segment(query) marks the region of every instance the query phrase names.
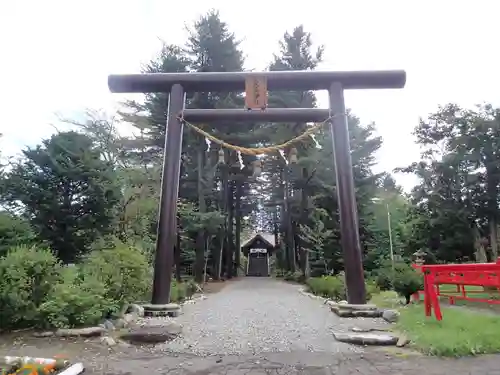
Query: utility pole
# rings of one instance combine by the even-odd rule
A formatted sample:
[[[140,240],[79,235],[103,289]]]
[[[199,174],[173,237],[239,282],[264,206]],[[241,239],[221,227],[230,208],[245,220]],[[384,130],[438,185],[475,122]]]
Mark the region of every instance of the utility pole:
[[[391,260],[392,270],[394,273],[395,267],[395,263],[393,247],[392,232],[391,220],[391,216],[388,203],[386,203],[387,216],[388,224],[389,245],[390,249],[390,254]]]

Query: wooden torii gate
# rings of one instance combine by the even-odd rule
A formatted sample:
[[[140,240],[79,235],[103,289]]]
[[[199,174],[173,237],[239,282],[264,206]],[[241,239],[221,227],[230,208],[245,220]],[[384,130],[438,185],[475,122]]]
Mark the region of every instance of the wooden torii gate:
[[[169,73],[114,75],[108,77],[108,88],[115,93],[169,93],[168,116],[167,120],[161,195],[154,273],[152,305],[169,304],[174,252],[176,241],[176,219],[182,146],[183,120],[193,123],[212,123],[220,121],[257,122],[323,122],[329,120],[332,138],[340,219],[341,239],[344,261],[348,303],[366,304],[366,296],[358,222],[344,93],[348,89],[390,89],[403,88],[406,81],[406,73],[400,70],[390,71],[348,71],[342,72],[316,71],[242,72]],[[308,108],[267,108],[267,89],[296,91],[317,90],[328,90],[330,109]],[[246,109],[184,109],[185,92],[220,92],[225,91],[246,92]]]

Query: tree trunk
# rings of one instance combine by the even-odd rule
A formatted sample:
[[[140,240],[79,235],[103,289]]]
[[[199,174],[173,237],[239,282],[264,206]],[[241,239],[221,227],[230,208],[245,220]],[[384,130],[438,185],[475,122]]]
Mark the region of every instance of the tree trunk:
[[[499,256],[498,250],[497,233],[497,227],[496,218],[494,214],[489,216],[489,232],[490,236],[491,252],[492,259],[490,260],[495,261]]]
[[[473,230],[475,238],[474,244],[475,250],[474,255],[476,264],[477,263],[487,263],[488,261],[486,251],[480,235],[479,228],[478,230],[477,224],[474,223],[474,228]]]
[[[225,252],[226,243],[227,223],[227,215],[223,227],[219,231],[220,250],[216,257],[216,274],[214,279],[219,280],[223,274],[223,260]],[[227,184],[228,178],[228,166],[224,164],[221,168],[221,186],[220,197],[221,207],[220,206],[221,212],[228,214],[227,213],[227,200],[226,196],[228,188]],[[226,160],[227,163],[227,157]]]
[[[236,191],[235,214],[235,256],[235,263],[236,265],[235,276],[238,276],[241,264],[241,234],[242,230],[241,225],[241,205],[242,185],[241,181],[238,181]]]
[[[497,220],[498,216],[498,182],[495,176],[497,172],[495,168],[487,168],[486,174],[487,184],[488,206],[488,222],[489,232],[491,251],[492,261],[495,261],[499,257],[498,244],[497,238],[498,238],[497,228],[498,226]]]
[[[195,268],[194,272],[195,276],[195,280],[198,284],[203,282],[206,245],[206,230],[199,230],[197,235],[196,242]],[[204,174],[203,175],[205,160],[204,149],[199,146],[197,153],[198,182],[198,203],[199,213],[202,214],[206,212],[206,201],[204,193],[204,186],[203,182]]]
[[[283,199],[282,203],[279,208],[280,209],[279,222],[280,244],[281,244],[280,248],[283,253],[283,261],[284,259],[283,267],[285,271],[290,271],[290,255],[289,246],[288,233],[287,208],[287,204],[286,197],[287,199],[286,188],[286,181],[284,178],[285,171],[282,172],[283,190]]]
[[[203,285],[207,280],[207,269],[209,257],[208,254],[207,255],[205,258],[204,266],[204,270]],[[208,235],[206,239],[206,243],[205,247],[207,250],[207,252],[210,247],[211,240]]]
[[[234,207],[233,203],[234,197],[234,182],[229,180],[228,185],[227,198],[227,219],[228,221],[226,237],[227,237],[226,262],[226,273],[227,279],[231,279],[233,276],[234,250]]]
[[[285,177],[284,182],[285,193],[284,191],[285,210],[285,221],[286,245],[289,271],[295,272],[296,268],[295,250],[293,225],[291,216],[290,207],[289,181],[289,174],[288,167],[286,167],[284,175]]]
[[[307,225],[308,217],[308,198],[307,193],[305,187],[307,186],[305,185],[308,180],[309,176],[307,168],[303,167],[302,170],[302,176],[303,184],[301,191],[301,218],[300,220],[302,225]],[[303,241],[300,241],[301,262],[302,274],[306,280],[309,276],[309,251],[304,246]]]
[[[278,213],[276,207],[273,211],[273,230],[275,245],[276,248],[278,248],[280,244],[279,237],[279,230]]]
[[[304,263],[304,259],[300,245],[300,239],[298,235],[299,231],[297,227],[297,223],[293,223],[293,242],[295,246],[294,248],[295,250],[295,263],[297,268],[297,265],[301,273],[304,266],[303,261]]]
[[[179,283],[182,279],[181,270],[181,241],[180,230],[178,226],[176,240],[176,245],[174,249],[175,271],[176,269],[176,279]]]
[[[214,260],[213,271],[213,276],[212,276],[214,280],[220,280],[220,277],[222,273],[222,256],[223,252],[224,236],[224,230],[222,227],[219,231],[218,236],[217,234],[218,244],[217,242],[218,247],[215,248],[213,262]]]

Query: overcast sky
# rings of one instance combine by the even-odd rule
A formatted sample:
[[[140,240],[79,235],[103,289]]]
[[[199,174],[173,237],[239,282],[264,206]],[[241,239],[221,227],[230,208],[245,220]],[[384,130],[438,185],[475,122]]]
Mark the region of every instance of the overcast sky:
[[[159,38],[171,43],[183,43],[186,35],[184,27],[211,8],[219,9],[222,18],[243,42],[247,69],[265,69],[284,32],[302,23],[312,35],[315,42],[326,46],[325,61],[321,70],[403,69],[407,71],[407,85],[403,90],[363,91],[348,91],[345,103],[365,122],[375,121],[384,140],[377,169],[389,171],[417,160],[419,152],[411,133],[419,118],[435,110],[438,105],[453,102],[467,106],[486,101],[500,105],[500,38],[498,18],[500,3],[493,0],[461,1],[442,0],[398,1],[349,0],[269,1],[200,0],[180,1],[152,0],[5,0],[0,2],[0,102],[1,110],[0,133],[5,134],[0,142],[2,154],[15,154],[25,145],[32,145],[54,132],[55,113],[71,114],[87,107],[113,110],[122,96],[110,94],[107,87],[107,75],[111,73],[134,73],[159,50]],[[398,176],[398,181],[408,189],[416,182],[412,177]],[[326,95],[320,94],[320,103],[326,107]]]

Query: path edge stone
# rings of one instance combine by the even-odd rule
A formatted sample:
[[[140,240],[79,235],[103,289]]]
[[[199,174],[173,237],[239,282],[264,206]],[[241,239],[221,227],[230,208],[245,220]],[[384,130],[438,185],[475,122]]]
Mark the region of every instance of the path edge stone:
[[[33,337],[40,338],[61,337],[100,337],[103,344],[106,340],[106,333],[118,329],[122,329],[128,327],[145,316],[144,307],[139,304],[127,304],[121,311],[118,318],[113,320],[109,320],[107,319],[97,326],[92,326],[80,328],[59,329],[43,331],[37,331],[33,332]],[[180,304],[175,306],[182,306],[195,303],[207,299],[206,294],[200,294],[184,301]]]
[[[318,296],[313,294],[309,292],[304,288],[300,288],[299,291],[299,293],[303,295],[312,299],[320,300],[321,301],[325,304],[330,300],[321,296]]]

